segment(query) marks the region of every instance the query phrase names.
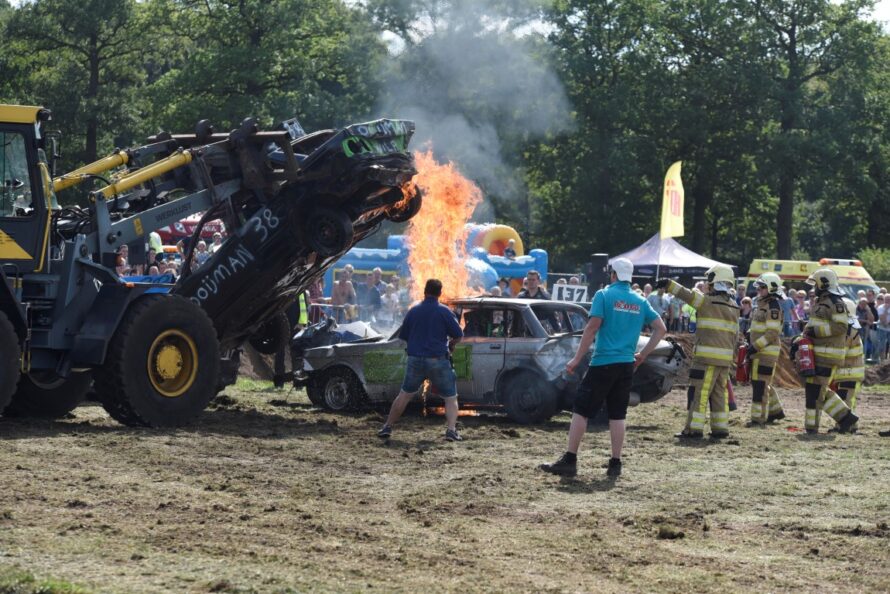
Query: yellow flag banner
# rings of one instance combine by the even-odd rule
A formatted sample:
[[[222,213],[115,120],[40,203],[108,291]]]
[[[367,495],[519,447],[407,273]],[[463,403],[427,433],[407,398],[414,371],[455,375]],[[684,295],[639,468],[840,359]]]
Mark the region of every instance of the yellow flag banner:
[[[661,239],[672,237],[680,237],[684,235],[684,217],[683,213],[684,203],[684,190],[681,178],[681,160],[671,165],[666,174],[664,184],[660,235]]]

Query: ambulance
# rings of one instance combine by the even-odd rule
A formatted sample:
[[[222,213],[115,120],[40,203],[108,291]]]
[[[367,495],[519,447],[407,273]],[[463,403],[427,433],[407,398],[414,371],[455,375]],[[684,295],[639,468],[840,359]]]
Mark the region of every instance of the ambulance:
[[[858,303],[858,291],[871,289],[877,292],[879,288],[863,266],[861,260],[828,258],[823,258],[818,261],[774,260],[764,259],[756,259],[752,261],[747,277],[743,280],[746,284],[746,294],[753,296],[756,292],[753,286],[753,281],[765,272],[773,272],[779,275],[782,279],[786,289],[802,289],[808,291],[811,287],[804,282],[812,273],[821,268],[828,268],[833,270],[837,273],[840,286],[853,301]]]

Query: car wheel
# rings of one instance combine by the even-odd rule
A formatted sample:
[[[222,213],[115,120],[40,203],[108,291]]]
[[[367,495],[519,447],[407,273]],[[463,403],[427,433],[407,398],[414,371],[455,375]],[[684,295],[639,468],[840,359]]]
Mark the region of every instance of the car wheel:
[[[322,406],[333,411],[340,411],[352,409],[359,405],[364,399],[364,391],[360,381],[353,371],[345,367],[336,367],[323,372],[321,380],[321,388]]]
[[[422,206],[422,196],[418,189],[416,195],[408,201],[408,203],[403,207],[397,210],[393,209],[388,209],[386,214],[388,219],[393,222],[406,222],[418,214]]]
[[[286,345],[290,338],[290,331],[289,322],[285,313],[281,313],[274,316],[264,323],[249,339],[249,344],[258,352],[265,355],[273,355]]]
[[[306,385],[306,389],[307,397],[313,405],[320,407],[324,407],[324,374],[321,372],[310,372]]]
[[[334,256],[346,250],[352,243],[354,232],[352,221],[347,213],[329,208],[316,208],[308,216],[305,223],[305,230],[309,247],[321,257],[329,257]]]
[[[538,374],[526,371],[521,371],[506,379],[502,392],[502,401],[505,406],[508,417],[517,423],[526,424],[539,423],[547,420],[555,414],[558,408],[558,401],[556,390]]]

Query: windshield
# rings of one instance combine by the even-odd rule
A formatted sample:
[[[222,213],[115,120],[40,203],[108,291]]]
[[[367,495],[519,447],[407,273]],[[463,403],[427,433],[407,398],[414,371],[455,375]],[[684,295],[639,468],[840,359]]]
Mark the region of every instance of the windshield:
[[[0,132],[0,185],[0,216],[6,217],[13,216],[25,216],[31,208],[31,189],[24,135],[18,133]]]
[[[841,281],[840,286],[844,291],[847,297],[848,297],[857,303],[860,298],[859,291],[863,291],[866,292],[870,290],[876,294],[880,290],[876,285],[862,284],[850,284],[842,282]]]
[[[587,317],[583,312],[575,308],[570,308],[538,307],[532,306],[532,310],[544,329],[548,336],[553,336],[583,330],[587,322]]]

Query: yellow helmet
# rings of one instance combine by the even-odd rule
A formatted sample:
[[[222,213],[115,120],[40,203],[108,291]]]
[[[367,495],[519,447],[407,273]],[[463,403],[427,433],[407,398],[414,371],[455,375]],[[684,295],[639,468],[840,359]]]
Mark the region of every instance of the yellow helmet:
[[[833,270],[826,268],[816,270],[807,280],[806,283],[815,287],[817,293],[828,292],[839,296],[843,296],[843,292],[839,286],[837,274]]]
[[[734,287],[735,278],[731,267],[724,264],[716,264],[705,272],[707,281],[713,290],[722,291],[728,291]]]
[[[770,294],[781,294],[783,290],[781,278],[777,274],[768,272],[761,275],[754,282],[755,287],[759,288],[765,286]]]
[[[857,311],[857,306],[855,302],[851,299],[845,297],[843,299],[848,315],[849,320],[847,321],[856,329],[860,329],[861,326],[858,320]]]

